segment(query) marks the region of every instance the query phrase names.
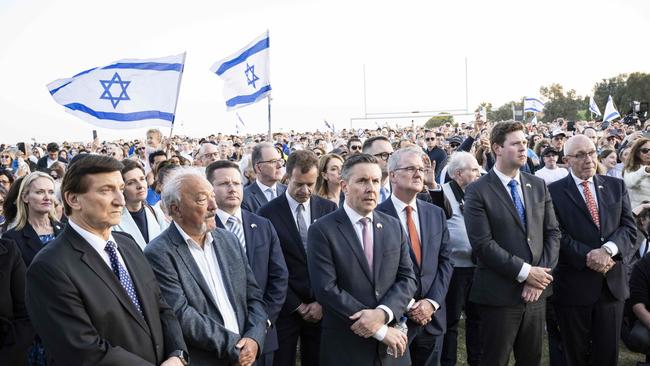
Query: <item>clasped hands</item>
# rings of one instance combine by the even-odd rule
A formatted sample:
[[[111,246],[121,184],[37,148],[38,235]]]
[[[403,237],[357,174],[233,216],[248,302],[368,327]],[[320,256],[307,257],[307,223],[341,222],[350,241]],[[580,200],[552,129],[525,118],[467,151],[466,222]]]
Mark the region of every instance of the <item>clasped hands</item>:
[[[525,281],[523,290],[521,295],[524,302],[529,303],[537,301],[546,287],[553,281],[550,268],[532,266]]]
[[[236,344],[236,348],[239,349],[239,359],[236,365],[239,366],[250,366],[255,362],[259,347],[256,341],[248,337],[244,337]]]
[[[315,323],[319,322],[322,318],[322,309],[321,305],[317,302],[313,302],[308,304],[301,303],[297,310],[299,314],[304,320],[308,322]]]
[[[610,256],[605,249],[601,248],[597,248],[599,249],[594,249],[587,253],[586,259],[586,263],[587,267],[595,271],[600,273],[605,274],[615,265],[615,262]]]
[[[354,321],[350,329],[357,335],[364,338],[372,337],[385,323],[385,312],[381,309],[365,309],[355,313],[351,316],[349,318]],[[407,335],[392,327],[388,327],[387,331],[382,341],[391,351],[395,358],[400,357],[405,353],[407,345]]]

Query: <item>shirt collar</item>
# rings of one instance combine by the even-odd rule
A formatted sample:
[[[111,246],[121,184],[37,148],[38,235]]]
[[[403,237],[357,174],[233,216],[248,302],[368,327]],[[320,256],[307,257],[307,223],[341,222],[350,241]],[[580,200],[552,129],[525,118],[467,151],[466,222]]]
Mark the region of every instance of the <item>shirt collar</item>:
[[[393,194],[390,198],[397,212],[400,213],[405,210],[407,206],[408,206],[412,207],[413,211],[417,213],[417,207],[416,202],[417,198],[415,197],[409,202],[408,203],[404,202],[399,199]]]
[[[175,222],[173,222],[176,227],[186,243],[189,245],[192,245],[200,247],[190,236],[186,234],[182,228]],[[206,234],[204,241],[204,247],[207,245],[211,244],[213,240],[212,237],[211,233],[208,231]]]
[[[233,216],[237,219],[240,224],[244,223],[243,222],[240,208],[237,208],[234,214],[232,215],[220,209],[217,209],[217,215],[223,224],[225,225],[230,217]]]
[[[370,222],[373,222],[373,212],[371,211],[368,215],[364,216],[363,216],[358,213],[347,204],[347,201],[345,201],[343,207],[346,213],[351,221],[353,225],[358,223],[358,221],[362,218],[366,217],[370,219]]]
[[[255,182],[262,191],[262,192],[266,193],[266,192],[270,187],[275,193],[277,184],[275,183],[271,186],[267,186],[262,183],[258,180],[255,181]],[[277,193],[276,194],[277,196]]]
[[[571,175],[574,181],[577,186],[581,186],[581,185],[584,180],[574,175],[572,171],[571,170]],[[594,184],[593,180],[593,176],[586,180],[590,183],[593,184]]]
[[[288,190],[285,193],[286,197],[292,213],[295,212],[297,208],[300,203],[293,198],[289,193]],[[303,203],[302,203],[306,213],[310,208],[310,203],[311,199]]]
[[[117,249],[118,244],[110,232],[108,240],[105,240],[101,237],[84,229],[73,221],[70,217],[68,221],[73,229],[85,240],[95,249],[100,252],[104,251],[108,241],[112,241],[115,245]]]
[[[503,184],[507,186],[510,181],[514,179],[516,181],[517,181],[518,185],[521,186],[520,175],[520,173],[518,169],[516,174],[517,175],[513,178],[506,175],[498,170],[495,165],[493,169],[495,173],[499,179]]]

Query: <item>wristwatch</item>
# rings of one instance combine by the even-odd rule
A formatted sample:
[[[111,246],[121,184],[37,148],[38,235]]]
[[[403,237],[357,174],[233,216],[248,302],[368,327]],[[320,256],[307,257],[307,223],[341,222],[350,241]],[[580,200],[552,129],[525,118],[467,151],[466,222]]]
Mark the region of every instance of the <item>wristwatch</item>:
[[[177,351],[173,351],[169,356],[169,358],[174,357],[178,357],[181,361],[181,362],[184,366],[188,366],[189,364],[189,356],[187,352],[183,350],[175,350]]]
[[[613,253],[611,249],[608,246],[604,245],[600,248],[603,248],[610,257],[612,257]]]

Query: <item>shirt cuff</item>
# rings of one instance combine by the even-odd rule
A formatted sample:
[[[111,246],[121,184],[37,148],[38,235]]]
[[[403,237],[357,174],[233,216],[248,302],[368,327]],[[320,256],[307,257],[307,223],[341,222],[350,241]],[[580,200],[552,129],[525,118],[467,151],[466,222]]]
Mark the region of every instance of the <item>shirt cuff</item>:
[[[531,269],[531,265],[527,263],[524,262],[518,275],[517,276],[517,281],[521,283],[525,282],[528,276]]]
[[[602,245],[602,247],[606,247],[609,248],[612,253],[612,257],[617,255],[619,252],[617,245],[613,242],[611,241],[609,241]]]
[[[426,300],[431,303],[434,308],[434,311],[437,311],[440,307],[440,305],[435,301],[431,299],[426,298],[425,300]]]
[[[388,326],[386,325],[382,325],[379,329],[373,336],[373,338],[380,342],[384,339],[388,330]]]
[[[384,311],[388,314],[388,321],[386,324],[391,323],[394,318],[394,316],[391,310],[391,309],[384,305],[380,305],[375,309],[380,309]],[[383,335],[382,338],[383,340]]]

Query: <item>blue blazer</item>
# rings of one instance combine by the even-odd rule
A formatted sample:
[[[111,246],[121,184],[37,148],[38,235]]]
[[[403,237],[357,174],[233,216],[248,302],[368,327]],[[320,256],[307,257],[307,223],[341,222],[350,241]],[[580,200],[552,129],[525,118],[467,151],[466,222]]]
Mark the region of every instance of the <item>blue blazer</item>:
[[[272,352],[278,348],[278,342],[275,324],[286,298],[288,282],[288,272],[277,234],[269,220],[245,210],[241,210],[246,247],[246,255],[258,285],[262,291],[265,304],[265,308],[272,325],[267,332],[262,353]],[[215,220],[218,227],[225,228],[219,217],[215,215]]]
[[[282,194],[258,210],[258,215],[269,219],[277,232],[286,264],[289,272],[289,284],[285,303],[280,315],[288,315],[294,312],[301,303],[310,303],[316,301],[310,284],[306,253],[285,194]],[[310,211],[312,224],[325,215],[336,210],[336,203],[313,195],[310,199]]]
[[[621,179],[599,175],[593,176],[598,205],[600,229],[594,223],[572,175],[568,176],[548,186],[562,234],[558,264],[554,272],[553,291],[554,289],[554,303],[575,306],[586,306],[594,304],[598,299],[605,281],[610,291],[618,300],[623,301],[629,296],[629,291],[623,261],[631,252],[636,239],[636,225],[631,212],[629,197],[624,183]],[[600,247],[608,241],[613,241],[620,251],[613,259],[617,262],[605,276],[588,268],[586,264],[586,256],[589,251]]]
[[[426,298],[437,302],[440,306],[433,316],[432,321],[425,326],[425,330],[433,335],[442,335],[446,330],[446,318],[445,299],[453,271],[453,267],[450,259],[449,236],[444,210],[436,206],[418,199],[416,203],[420,228],[420,236],[422,265],[418,267],[413,251],[409,250],[418,286],[414,298],[418,300]],[[383,212],[400,220],[392,200],[387,199],[377,207],[377,211]],[[415,328],[416,323],[409,321],[409,329]]]
[[[269,202],[264,192],[260,188],[256,182],[253,182],[243,190],[243,198],[241,206],[244,209],[254,213],[261,207]],[[286,185],[281,184],[277,182],[276,189],[276,197],[282,196],[286,191]]]

